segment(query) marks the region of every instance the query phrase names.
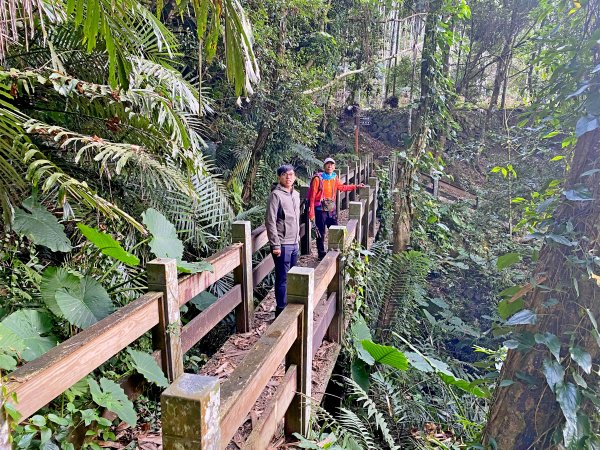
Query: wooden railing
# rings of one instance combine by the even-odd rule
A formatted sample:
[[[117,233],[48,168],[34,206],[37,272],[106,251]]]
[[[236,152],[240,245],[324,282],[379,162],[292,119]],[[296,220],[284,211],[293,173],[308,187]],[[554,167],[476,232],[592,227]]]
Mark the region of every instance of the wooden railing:
[[[316,269],[293,268],[288,277],[288,306],[269,328],[236,370],[221,387],[213,378],[183,373],[183,355],[225,317],[235,310],[237,332],[249,332],[253,313],[253,290],[275,267],[270,253],[253,268],[251,256],[269,242],[264,225],[252,231],[249,222],[234,222],[232,230],[232,244],[207,259],[212,265],[212,271],[178,277],[175,259],[155,259],[147,264],[148,292],[124,307],[14,371],[3,384],[6,394],[3,399],[16,409],[24,420],[146,333],[152,330],[156,357],[172,385],[163,394],[162,422],[165,449],[174,448],[181,439],[190,440],[182,434],[186,429],[182,405],[191,402],[189,414],[193,414],[195,439],[218,443],[203,448],[225,448],[280,363],[286,360],[286,373],[270,411],[266,411],[248,441],[247,448],[265,448],[256,443],[272,436],[276,422],[286,416],[286,431],[306,431],[310,410],[304,396],[310,396],[312,357],[327,334],[331,340],[339,342],[343,333],[343,285],[340,280],[342,270],[340,254],[354,239],[366,245],[368,235],[374,235],[377,191],[376,178],[369,178],[372,162],[370,154],[352,168],[342,168],[342,181],[353,183],[369,182],[369,186],[360,190],[358,202],[353,192],[340,195],[338,206],[349,209],[349,221],[346,227],[331,227],[329,233],[329,252]],[[229,291],[182,327],[179,308],[229,273],[233,273],[234,285]],[[0,449],[8,448],[9,423],[0,413]],[[300,230],[304,240],[310,237],[310,225],[307,221]],[[313,324],[313,312],[316,307],[320,311],[318,323]],[[211,427],[201,426],[207,420]],[[191,400],[201,396],[202,401]]]

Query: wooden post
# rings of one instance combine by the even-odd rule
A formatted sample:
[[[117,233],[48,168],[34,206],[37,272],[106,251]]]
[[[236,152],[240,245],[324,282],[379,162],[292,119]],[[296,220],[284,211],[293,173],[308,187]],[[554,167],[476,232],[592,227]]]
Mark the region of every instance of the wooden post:
[[[298,321],[298,337],[286,356],[286,370],[292,365],[297,365],[297,387],[298,391],[288,409],[285,416],[285,426],[286,434],[299,433],[303,435],[307,434],[311,413],[310,403],[312,380],[312,355],[313,321],[314,269],[296,266],[288,272],[287,284],[287,304],[301,304],[304,308],[304,312]]]
[[[159,310],[159,324],[153,331],[154,347],[161,350],[162,368],[167,378],[172,382],[183,373],[183,353],[181,343],[181,325],[179,303],[179,288],[177,274],[176,260],[172,258],[157,258],[147,263],[148,285],[148,290],[162,293]]]
[[[348,164],[341,169],[341,175],[342,173],[345,177],[345,181],[344,179],[345,184],[351,184],[350,182],[350,178],[349,174],[350,170]],[[349,197],[350,192],[345,192],[342,194],[343,198],[341,202],[341,208],[344,209],[348,209]]]
[[[430,175],[431,178],[433,183],[433,197],[437,199],[439,196],[439,177]]]
[[[329,285],[327,291],[328,295],[334,291],[336,294],[336,311],[326,334],[332,342],[342,343],[344,332],[344,276],[343,271],[344,265],[342,255],[345,249],[345,241],[347,234],[347,228],[344,226],[332,226],[329,228],[328,243],[328,250],[340,250],[336,263],[336,273]]]
[[[341,208],[342,191],[338,190],[336,192],[336,200],[335,198],[336,204],[336,217],[339,217]]]
[[[355,184],[359,184],[363,183],[363,178],[362,173],[364,166],[363,160],[362,157],[358,159],[357,165],[358,169],[357,178],[357,183]]]
[[[237,331],[241,333],[245,333],[250,331],[252,327],[252,318],[254,307],[253,293],[252,256],[251,223],[248,221],[235,221],[232,226],[232,243],[242,243],[240,259],[241,263],[233,272],[234,280],[235,284],[240,284],[242,289],[242,301],[236,308],[235,312]]]
[[[163,448],[165,450],[194,449],[199,450],[220,450],[220,387],[218,378],[184,373],[173,382],[161,395],[161,413]]]
[[[362,229],[361,243],[365,249],[368,248],[369,225],[370,213],[370,193],[371,189],[369,185],[363,188],[359,188],[359,194],[361,201],[364,200],[363,214],[362,221],[361,229]]]
[[[310,254],[311,250],[311,223],[308,217],[308,204],[302,201],[307,198],[307,195],[309,187],[307,186],[300,186],[300,192],[301,204],[305,204],[304,211],[301,210],[301,224],[305,224],[305,234],[301,237],[300,244],[300,255],[306,255]]]
[[[358,162],[355,161],[353,164],[352,162],[354,173],[351,185],[352,184],[359,184],[358,177]],[[356,191],[351,191],[350,194],[350,201],[356,201],[357,194]]]
[[[356,242],[361,243],[362,241],[362,223],[363,207],[363,203],[359,201],[354,202],[350,202],[349,207],[349,219],[355,219],[358,221],[356,230],[355,239]]]
[[[10,441],[9,443],[9,438],[11,434],[10,425],[8,414],[4,409],[0,409],[0,450],[11,450],[12,447]]]
[[[372,220],[369,232],[370,236],[373,237],[375,236],[378,199],[377,198],[378,193],[379,181],[376,177],[369,177],[369,186],[371,187],[373,194],[373,199],[370,212],[371,214],[371,220]]]

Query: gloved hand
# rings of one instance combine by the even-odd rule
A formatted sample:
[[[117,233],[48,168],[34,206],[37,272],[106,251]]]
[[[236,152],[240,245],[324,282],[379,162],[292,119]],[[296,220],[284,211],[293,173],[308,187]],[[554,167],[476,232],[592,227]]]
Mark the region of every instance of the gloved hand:
[[[314,234],[316,238],[322,238],[322,236],[314,220],[314,219],[310,221],[311,225],[311,227],[313,230]]]

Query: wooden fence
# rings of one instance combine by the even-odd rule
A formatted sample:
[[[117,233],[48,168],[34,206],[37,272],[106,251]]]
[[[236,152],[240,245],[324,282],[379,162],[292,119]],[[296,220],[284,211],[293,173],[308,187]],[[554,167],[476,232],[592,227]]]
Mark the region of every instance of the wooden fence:
[[[308,424],[310,405],[304,400],[310,396],[312,357],[326,335],[338,343],[343,335],[343,293],[341,253],[354,239],[366,245],[368,235],[374,236],[378,181],[371,177],[372,157],[367,155],[352,167],[342,167],[340,175],[343,181],[357,184],[369,182],[368,186],[360,189],[358,202],[354,192],[340,194],[338,206],[349,209],[349,221],[346,227],[331,227],[329,233],[329,252],[316,269],[295,267],[288,275],[288,305],[221,388],[215,378],[183,373],[183,355],[224,318],[234,310],[238,332],[248,332],[252,325],[254,287],[264,279],[275,266],[270,253],[253,268],[252,255],[268,243],[264,225],[252,231],[249,222],[240,221],[233,224],[232,244],[207,259],[214,271],[178,277],[175,259],[155,259],[147,264],[148,292],[124,307],[11,373],[8,380],[2,383],[6,393],[3,401],[10,402],[24,420],[146,333],[152,331],[156,357],[172,385],[163,393],[162,417],[164,448],[179,448],[178,443],[198,441],[201,449],[225,448],[280,363],[285,359],[286,373],[269,412],[265,412],[249,439],[246,448],[266,448],[262,444],[270,439],[279,420],[285,416],[286,432],[304,432]],[[234,285],[229,291],[185,325],[181,326],[180,307],[229,273],[233,273]],[[9,449],[9,424],[5,417],[0,417],[0,450]],[[309,252],[310,226],[305,218],[301,227],[303,253]],[[322,311],[318,323],[313,323],[313,310]]]

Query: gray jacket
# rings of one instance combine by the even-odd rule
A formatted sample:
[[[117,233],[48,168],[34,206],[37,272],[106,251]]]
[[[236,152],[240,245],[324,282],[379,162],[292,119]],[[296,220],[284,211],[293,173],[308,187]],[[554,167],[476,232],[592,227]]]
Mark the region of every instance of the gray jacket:
[[[278,183],[269,196],[267,206],[265,222],[268,237],[270,245],[274,249],[280,248],[281,245],[288,245],[297,244],[299,240],[300,202],[300,197],[298,192],[294,190],[290,193]]]

